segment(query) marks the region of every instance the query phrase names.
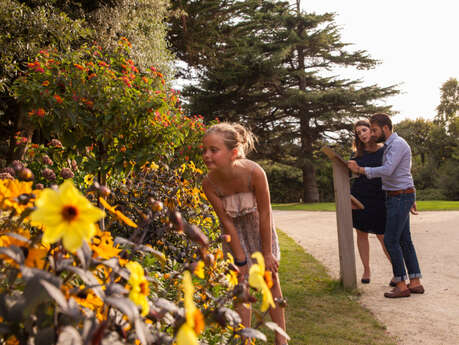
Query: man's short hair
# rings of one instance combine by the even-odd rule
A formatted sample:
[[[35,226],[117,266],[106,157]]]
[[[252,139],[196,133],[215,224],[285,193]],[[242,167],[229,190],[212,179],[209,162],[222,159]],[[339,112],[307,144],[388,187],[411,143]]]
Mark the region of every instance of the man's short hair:
[[[387,125],[390,131],[391,129],[392,131],[392,122],[388,114],[382,113],[377,113],[373,115],[372,115],[369,121],[370,121],[371,124],[375,124],[382,128],[385,125]]]

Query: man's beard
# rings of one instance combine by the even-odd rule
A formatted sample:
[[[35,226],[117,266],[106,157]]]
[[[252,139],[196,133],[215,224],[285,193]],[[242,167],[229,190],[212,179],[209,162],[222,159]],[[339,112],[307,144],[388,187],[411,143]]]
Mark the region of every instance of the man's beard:
[[[378,143],[382,143],[386,141],[386,137],[384,133],[380,133],[382,134],[380,136],[375,138],[375,142]]]

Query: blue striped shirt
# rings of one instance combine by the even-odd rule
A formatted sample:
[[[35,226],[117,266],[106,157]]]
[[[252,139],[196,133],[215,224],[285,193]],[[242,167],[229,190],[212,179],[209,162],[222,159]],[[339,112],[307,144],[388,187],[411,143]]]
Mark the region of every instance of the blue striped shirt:
[[[386,139],[385,144],[386,148],[383,155],[382,164],[380,167],[365,167],[365,174],[369,179],[379,177],[382,179],[382,190],[389,191],[400,190],[414,187],[414,184],[411,172],[412,157],[410,147],[405,140],[394,132]]]

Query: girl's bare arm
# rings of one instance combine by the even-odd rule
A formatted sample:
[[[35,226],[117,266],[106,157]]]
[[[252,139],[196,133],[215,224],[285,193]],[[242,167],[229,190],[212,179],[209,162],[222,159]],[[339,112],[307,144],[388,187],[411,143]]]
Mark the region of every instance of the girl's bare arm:
[[[270,199],[269,187],[266,175],[263,169],[257,164],[252,173],[252,177],[253,185],[255,189],[255,193],[260,220],[260,232],[263,254],[265,261],[266,269],[275,272],[277,272],[279,264],[272,254],[272,223]]]

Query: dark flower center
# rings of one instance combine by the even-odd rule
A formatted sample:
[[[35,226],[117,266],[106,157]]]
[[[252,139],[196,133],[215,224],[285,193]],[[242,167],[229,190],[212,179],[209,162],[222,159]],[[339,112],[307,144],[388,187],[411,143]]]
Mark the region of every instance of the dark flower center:
[[[149,291],[148,288],[148,283],[144,282],[139,283],[141,292],[143,295],[147,295]]]
[[[77,208],[75,206],[71,205],[66,205],[68,206],[64,206],[62,210],[62,215],[64,219],[65,220],[69,222],[73,221],[76,217],[77,218],[79,212]]]

